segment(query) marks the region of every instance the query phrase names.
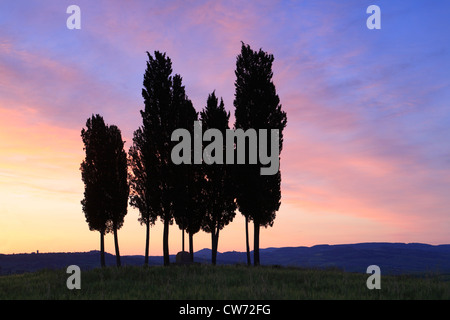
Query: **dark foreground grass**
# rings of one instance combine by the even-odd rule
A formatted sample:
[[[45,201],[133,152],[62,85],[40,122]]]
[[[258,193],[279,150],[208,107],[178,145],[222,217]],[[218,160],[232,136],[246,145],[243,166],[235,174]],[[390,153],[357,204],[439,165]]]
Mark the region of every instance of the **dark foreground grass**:
[[[363,274],[348,273],[337,270],[261,267],[193,265],[194,266],[146,267],[129,266],[120,268],[112,267],[81,272],[81,290],[68,290],[66,286],[67,279],[70,275],[63,270],[44,270],[40,272],[0,277],[0,299],[206,299],[210,300],[235,299],[255,300],[264,299],[441,299],[450,299],[450,281],[445,276],[433,275],[419,277],[409,276],[381,276],[381,290],[368,290],[365,283],[369,275]]]

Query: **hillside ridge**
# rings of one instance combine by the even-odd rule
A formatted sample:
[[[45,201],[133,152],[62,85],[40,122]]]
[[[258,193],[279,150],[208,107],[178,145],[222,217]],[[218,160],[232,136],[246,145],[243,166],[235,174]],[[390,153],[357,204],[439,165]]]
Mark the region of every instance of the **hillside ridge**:
[[[261,265],[289,266],[315,268],[338,268],[350,272],[360,272],[365,273],[368,265],[378,265],[384,274],[423,273],[450,273],[450,244],[434,245],[419,243],[402,243],[369,242],[363,243],[330,245],[322,244],[309,247],[304,246],[292,247],[271,247],[260,249]],[[0,275],[29,272],[33,272],[42,269],[61,269],[73,264],[77,265],[84,269],[100,267],[100,256],[99,251],[93,250],[88,252],[24,253],[20,254],[0,254]],[[231,251],[217,253],[217,264],[247,264],[246,252]],[[122,265],[143,265],[144,256],[138,255],[121,256]],[[201,263],[210,263],[211,255],[211,249],[205,248],[194,253],[195,261]],[[149,265],[163,265],[163,256],[149,256]],[[109,253],[105,253],[106,265],[115,265],[115,256]],[[175,255],[170,255],[171,262],[175,262]]]

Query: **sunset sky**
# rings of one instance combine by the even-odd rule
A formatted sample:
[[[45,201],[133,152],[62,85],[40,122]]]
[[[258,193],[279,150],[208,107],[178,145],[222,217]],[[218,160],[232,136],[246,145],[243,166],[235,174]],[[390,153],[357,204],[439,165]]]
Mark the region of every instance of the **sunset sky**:
[[[181,74],[189,97],[198,111],[204,107],[209,93],[214,89],[232,115],[230,126],[234,125],[233,106],[236,59],[242,41],[274,55],[274,82],[288,120],[281,157],[282,203],[273,227],[261,230],[261,247],[304,246],[365,242],[420,242],[434,244],[450,243],[450,36],[450,1],[360,1],[220,1],[2,0],[0,4],[0,253],[82,251],[99,250],[99,232],[90,232],[80,205],[84,189],[79,168],[84,155],[80,132],[91,114],[100,113],[108,124],[114,124],[121,128],[128,152],[133,133],[141,124],[142,82],[147,60],[146,52],[163,51],[172,59],[174,73]],[[130,208],[123,227],[119,232],[121,255],[144,254],[145,228],[139,224],[137,210]],[[244,217],[238,212],[234,221],[220,233],[218,251],[245,251]],[[150,255],[162,255],[162,224],[159,220],[150,233]],[[81,8],[81,30],[68,30],[66,8],[74,3]],[[368,30],[366,8],[372,4],[381,7],[381,30]],[[181,248],[181,232],[175,224],[170,229],[170,254],[176,254]],[[201,232],[194,237],[194,250],[211,247],[211,235]],[[106,251],[114,253],[113,236],[107,235]]]

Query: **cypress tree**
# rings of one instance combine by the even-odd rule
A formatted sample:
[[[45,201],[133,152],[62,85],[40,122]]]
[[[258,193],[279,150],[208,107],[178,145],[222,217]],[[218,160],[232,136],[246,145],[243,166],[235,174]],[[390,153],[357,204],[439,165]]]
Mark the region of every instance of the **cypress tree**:
[[[232,172],[233,166],[225,164],[225,144],[218,143],[216,148],[211,150],[211,157],[216,159],[220,158],[217,152],[222,152],[221,164],[216,163],[203,165],[203,173],[205,178],[203,198],[205,214],[202,227],[205,232],[211,233],[212,247],[212,264],[216,265],[216,259],[218,246],[219,232],[234,219],[236,207]],[[226,130],[230,128],[228,124],[230,113],[225,110],[223,101],[221,98],[220,105],[214,91],[208,98],[206,108],[201,112],[202,130],[216,129],[221,132],[222,137],[226,137]],[[217,149],[222,147],[222,150]]]
[[[262,50],[254,51],[249,46],[242,43],[241,52],[237,58],[236,65],[235,98],[234,102],[235,110],[235,128],[244,130],[253,129],[275,129],[279,129],[279,153],[282,149],[283,137],[282,132],[287,122],[286,113],[282,111],[280,101],[274,84],[272,80],[273,75],[272,66],[274,59],[273,55],[267,53]],[[240,211],[246,218],[246,224],[249,219],[254,222],[254,264],[259,266],[259,243],[260,227],[272,226],[281,202],[281,175],[280,171],[273,175],[260,175],[261,164],[244,164],[236,167],[238,172],[236,181],[237,187],[237,204]],[[270,139],[267,139],[267,150],[271,150],[270,145]]]

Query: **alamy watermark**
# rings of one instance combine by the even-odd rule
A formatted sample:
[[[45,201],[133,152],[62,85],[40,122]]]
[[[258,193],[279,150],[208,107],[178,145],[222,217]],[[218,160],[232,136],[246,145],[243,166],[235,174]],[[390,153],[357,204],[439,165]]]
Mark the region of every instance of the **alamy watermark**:
[[[367,14],[371,14],[371,16],[367,18],[366,25],[369,30],[377,29],[381,29],[381,10],[379,6],[375,5],[371,5],[367,8],[366,12]]]
[[[369,290],[377,289],[381,289],[381,271],[379,266],[375,265],[370,265],[365,272],[372,275],[367,278],[366,285]]]
[[[72,14],[67,18],[66,25],[69,30],[71,30],[77,29],[77,30],[81,29],[81,10],[79,6],[75,5],[71,5],[67,8],[66,13],[68,14]]]
[[[75,265],[71,265],[67,268],[66,273],[71,274],[68,278],[66,282],[66,285],[69,290],[71,290],[75,289],[80,290],[81,288],[81,270],[79,266]]]
[[[81,8],[77,5],[71,5],[67,8],[66,13],[71,15],[67,18],[66,25],[69,30],[81,30]],[[366,9],[366,13],[371,15],[366,21],[367,28],[371,30],[376,29],[381,29],[381,10],[379,6],[375,5],[371,5]]]
[[[191,133],[186,129],[176,129],[171,136],[171,141],[180,141],[172,150],[171,155],[172,162],[177,165],[182,164],[224,164],[224,158],[226,164],[257,164],[259,159],[259,163],[267,167],[261,167],[260,172],[261,175],[273,175],[277,173],[279,169],[279,129],[270,129],[270,154],[268,151],[268,133],[269,129],[259,129],[258,132],[254,129],[246,129],[226,130],[225,141],[222,132],[218,129],[208,129],[203,134],[201,121],[194,121],[193,153],[191,152],[192,142]],[[211,142],[203,149],[203,141]],[[246,150],[248,150],[248,163],[246,163]],[[248,141],[248,149],[246,146],[246,141]],[[223,153],[225,148],[225,158]]]

